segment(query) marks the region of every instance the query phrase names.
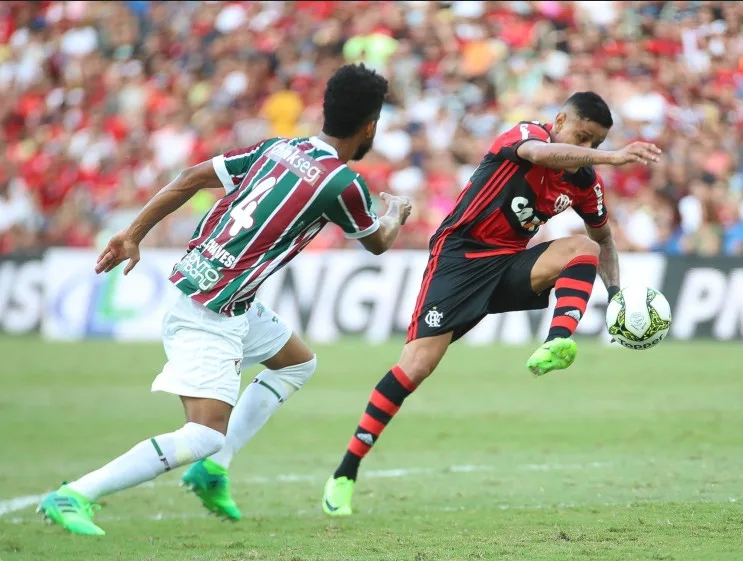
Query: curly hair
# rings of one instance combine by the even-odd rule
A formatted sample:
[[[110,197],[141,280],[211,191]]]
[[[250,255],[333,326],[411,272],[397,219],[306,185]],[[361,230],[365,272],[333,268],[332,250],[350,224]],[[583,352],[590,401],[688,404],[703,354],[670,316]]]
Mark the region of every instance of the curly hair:
[[[591,91],[585,92],[575,92],[564,104],[573,107],[580,118],[593,121],[605,128],[610,129],[613,125],[613,121],[610,109],[607,104],[601,96]]]
[[[349,138],[358,132],[362,127],[370,122],[378,119],[388,90],[388,83],[385,78],[361,64],[356,64],[341,66],[327,82],[323,102],[324,117],[323,133],[336,138]]]

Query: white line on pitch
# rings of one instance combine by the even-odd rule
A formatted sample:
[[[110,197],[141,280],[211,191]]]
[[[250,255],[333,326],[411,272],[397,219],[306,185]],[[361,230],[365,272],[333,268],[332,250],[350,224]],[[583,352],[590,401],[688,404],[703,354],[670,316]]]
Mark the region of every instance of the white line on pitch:
[[[586,507],[611,507],[630,508],[645,505],[660,504],[664,501],[650,500],[640,500],[636,501],[591,502],[579,503],[543,503],[521,504],[497,503],[484,505],[483,508],[502,510],[527,510],[566,509]],[[204,519],[213,518],[213,516],[203,512],[197,513],[168,513],[160,512],[154,515],[136,516],[131,515],[115,516],[100,515],[96,517],[96,521],[104,524],[123,521],[140,520],[158,521]],[[422,508],[421,512],[462,512],[470,509],[464,506],[447,506],[445,507],[436,507]],[[317,510],[302,509],[294,511],[293,515],[299,517],[321,517],[319,506]],[[12,524],[20,524],[35,522],[37,517],[12,517],[6,521]],[[392,512],[394,508],[364,509],[364,515],[377,515]],[[243,517],[247,519],[266,516],[264,510],[254,512],[243,512]],[[723,504],[725,500],[700,500],[698,501],[690,501],[690,504]],[[730,497],[727,502],[737,502],[734,498]]]
[[[366,478],[399,478],[423,475],[432,475],[454,473],[494,472],[498,470],[497,466],[485,465],[456,465],[440,468],[408,468],[377,470],[369,470],[362,475]],[[238,483],[251,484],[263,484],[323,481],[327,475],[311,474],[280,474],[272,477],[255,476],[233,480]],[[608,467],[611,463],[597,462],[592,462],[585,464],[530,464],[520,465],[517,469],[528,471],[552,471],[562,470],[573,471],[587,469]],[[0,501],[0,516],[15,512],[36,504],[41,501],[44,495],[28,495],[7,500]],[[141,485],[145,487],[160,486],[164,484],[177,485],[176,481],[170,482],[149,482]]]
[[[29,495],[2,501],[0,501],[0,516],[20,510],[32,505],[36,504],[41,501],[44,495]]]
[[[137,516],[129,515],[118,515],[108,516],[104,514],[96,516],[96,522],[102,524],[133,520],[144,520],[157,521],[203,519],[213,518],[213,516],[202,512],[194,513],[168,513],[160,512],[154,515]],[[513,504],[501,503],[503,504],[488,505],[500,510],[538,510],[556,508],[571,508],[583,505],[562,503],[552,504]],[[453,507],[449,506],[421,509],[431,512],[460,512],[468,509],[463,506]],[[305,509],[294,511],[294,516],[303,517],[321,516],[319,506],[317,510],[309,510]],[[37,521],[37,517],[16,517],[6,520],[12,524],[20,524]],[[363,514],[370,515],[385,513],[392,509],[366,509]],[[243,512],[243,518],[248,518],[265,516],[265,512]],[[595,506],[619,506],[621,503],[610,503],[599,503]]]
[[[489,465],[454,465],[438,468],[406,468],[375,470],[370,470],[363,472],[363,478],[401,478],[422,475],[445,475],[451,473],[461,473],[494,472],[499,471],[500,467]],[[324,481],[329,474],[282,474],[271,477],[261,476],[250,476],[243,478],[232,479],[233,483],[249,484],[298,483]],[[516,466],[517,471],[578,471],[588,469],[604,468],[610,466],[611,462],[591,462],[584,464],[527,464]],[[165,482],[153,482],[145,483],[144,486],[149,487],[164,485],[179,485],[178,481],[172,481]]]

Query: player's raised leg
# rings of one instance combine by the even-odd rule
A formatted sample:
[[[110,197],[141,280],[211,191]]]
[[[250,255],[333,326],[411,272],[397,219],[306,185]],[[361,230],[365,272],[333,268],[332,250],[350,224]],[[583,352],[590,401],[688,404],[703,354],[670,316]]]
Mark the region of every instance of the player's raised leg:
[[[155,478],[166,471],[208,456],[219,450],[223,443],[231,406],[219,400],[182,397],[187,423],[178,430],[144,440],[111,462],[71,483],[62,485],[58,490],[47,495],[40,504],[38,509],[49,519],[75,534],[88,535],[105,535],[104,531],[93,522],[94,503],[99,497],[132,487]]]
[[[231,414],[224,446],[214,455],[193,464],[183,475],[182,482],[199,497],[203,505],[212,512],[232,520],[239,520],[241,516],[240,510],[231,495],[228,469],[235,454],[248,443],[282,404],[308,381],[315,371],[317,362],[316,356],[299,336],[292,333],[290,328],[273,312],[258,303],[247,313],[250,324],[250,336],[246,342],[243,370],[260,362],[267,368],[259,373],[245,389]]]
[[[585,312],[592,290],[598,267],[599,245],[588,237],[579,235],[560,239],[553,242],[536,261],[531,273],[532,290],[536,293],[540,293],[554,286],[557,299],[553,317],[546,341],[531,356],[527,362],[527,367],[533,374],[540,376],[554,370],[565,369],[573,363],[577,352],[576,344],[571,337]]]
[[[332,516],[346,516],[352,514],[352,494],[360,463],[376,442],[384,429],[401,407],[404,401],[434,370],[444,355],[452,338],[452,332],[441,335],[414,340],[405,345],[399,363],[385,374],[372,392],[368,404],[350,441],[342,461],[331,478],[327,481],[324,491],[322,506],[325,513]]]

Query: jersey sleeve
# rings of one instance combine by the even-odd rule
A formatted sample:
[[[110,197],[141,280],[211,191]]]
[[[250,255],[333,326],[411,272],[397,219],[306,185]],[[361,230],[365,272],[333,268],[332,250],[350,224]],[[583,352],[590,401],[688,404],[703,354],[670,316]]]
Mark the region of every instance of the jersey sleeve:
[[[262,143],[258,143],[250,147],[232,150],[212,158],[212,164],[216,173],[228,194],[238,187],[249,169],[256,159],[260,147]]]
[[[580,195],[573,204],[573,208],[588,226],[595,228],[599,228],[606,224],[608,218],[608,214],[604,202],[605,189],[603,181],[599,174],[595,174],[595,179],[591,187],[582,190]]]
[[[357,175],[350,184],[341,193],[326,209],[324,214],[327,219],[341,227],[347,238],[356,239],[365,237],[377,231],[380,225],[378,218],[371,208],[371,197],[367,186],[361,176]]]
[[[497,138],[491,147],[490,152],[494,154],[499,154],[509,160],[519,164],[527,162],[518,156],[516,152],[519,146],[530,140],[535,140],[547,143],[551,141],[549,133],[543,126],[537,123],[529,122],[522,122]]]

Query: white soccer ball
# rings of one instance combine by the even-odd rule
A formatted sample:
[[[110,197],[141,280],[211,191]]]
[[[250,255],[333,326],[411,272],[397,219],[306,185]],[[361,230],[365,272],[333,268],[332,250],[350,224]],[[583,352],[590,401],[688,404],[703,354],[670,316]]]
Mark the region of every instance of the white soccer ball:
[[[654,347],[666,337],[669,331],[671,323],[671,310],[667,299],[657,290],[641,285],[631,285],[624,288],[612,298],[608,306],[606,316],[606,324],[609,332],[616,341],[624,347],[635,350],[644,350]]]

